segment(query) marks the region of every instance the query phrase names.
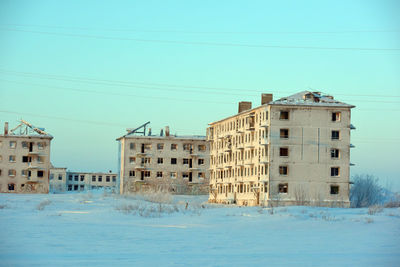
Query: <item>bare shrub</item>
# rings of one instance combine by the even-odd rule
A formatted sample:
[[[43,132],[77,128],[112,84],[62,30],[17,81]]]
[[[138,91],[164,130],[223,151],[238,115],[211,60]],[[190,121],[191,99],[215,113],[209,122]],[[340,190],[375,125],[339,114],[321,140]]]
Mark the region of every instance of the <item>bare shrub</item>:
[[[383,211],[383,206],[379,205],[373,205],[368,208],[368,213],[369,215],[373,215],[377,213],[379,213]]]
[[[373,205],[382,203],[384,198],[383,192],[383,188],[378,184],[378,179],[371,175],[364,174],[362,175],[355,175],[352,180],[353,180],[353,184],[350,191],[350,195],[351,207],[357,208],[364,207],[368,207]]]
[[[150,202],[157,203],[161,203],[168,204],[172,203],[173,199],[173,197],[169,192],[161,191],[152,191],[154,192],[149,192],[145,194],[143,194],[143,199]]]
[[[44,210],[45,207],[51,204],[51,201],[47,199],[45,200],[44,200],[37,205],[36,208],[36,209],[42,211],[40,210]]]
[[[395,193],[393,197],[386,202],[384,206],[386,208],[396,208],[400,207],[400,195],[399,193]]]

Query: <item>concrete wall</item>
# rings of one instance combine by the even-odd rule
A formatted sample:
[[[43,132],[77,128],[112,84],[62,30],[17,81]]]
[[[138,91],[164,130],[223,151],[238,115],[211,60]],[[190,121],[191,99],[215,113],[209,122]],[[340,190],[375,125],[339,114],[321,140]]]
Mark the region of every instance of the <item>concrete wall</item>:
[[[119,139],[121,148],[120,187],[121,193],[133,192],[147,188],[156,189],[169,190],[173,193],[185,193],[189,187],[195,190],[208,185],[209,176],[208,172],[209,164],[209,148],[205,139],[198,138],[166,136],[162,137],[146,136],[129,136]],[[205,147],[204,151],[199,150],[199,146]],[[171,159],[176,159],[176,164],[172,164]],[[157,144],[162,144],[163,148],[159,149]],[[158,172],[162,173],[162,177],[157,177]],[[164,162],[158,163],[159,157]],[[176,149],[171,148],[172,145],[176,145]],[[142,151],[142,145],[147,146]],[[171,173],[176,174],[176,177],[171,176]],[[184,159],[189,162],[184,164]],[[189,177],[184,177],[185,173]],[[203,163],[199,164],[200,159]],[[183,149],[186,145],[186,150]]]
[[[1,172],[0,177],[0,192],[5,193],[48,193],[49,189],[50,159],[50,144],[52,137],[46,136],[30,136],[8,135],[0,135],[0,168]],[[23,157],[28,158],[29,162],[23,162]],[[15,157],[15,160],[10,160],[10,156]],[[22,145],[26,143],[26,147]],[[10,147],[10,141],[12,144]],[[43,144],[40,146],[37,144]]]

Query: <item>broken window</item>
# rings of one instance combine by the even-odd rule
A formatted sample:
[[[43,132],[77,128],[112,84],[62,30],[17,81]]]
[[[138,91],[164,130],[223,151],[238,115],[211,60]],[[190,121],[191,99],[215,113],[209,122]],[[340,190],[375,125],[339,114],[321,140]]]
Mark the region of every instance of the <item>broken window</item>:
[[[31,162],[31,157],[27,156],[23,156],[22,158],[22,162],[27,163],[27,162]]]
[[[171,150],[177,150],[178,145],[176,144],[171,144]]]
[[[21,173],[22,176],[27,176],[28,172],[27,170],[22,170]]]
[[[78,185],[74,185],[74,191],[77,191],[78,189]]]
[[[10,155],[9,158],[9,162],[16,162],[16,158],[15,155]]]
[[[156,173],[157,177],[158,178],[162,178],[163,176],[163,175],[162,171],[159,171]]]
[[[44,177],[44,171],[40,170],[39,170],[37,172],[37,177],[41,177],[40,178]]]
[[[129,163],[131,164],[135,163],[136,159],[136,157],[129,157]]]
[[[14,191],[15,184],[11,183],[9,184],[8,185],[8,190],[10,191]]]
[[[9,171],[8,169],[8,174],[10,177],[14,177],[16,174],[16,170],[12,169],[10,169]]]
[[[282,175],[288,175],[288,167],[286,166],[279,166],[279,174]]]
[[[206,146],[204,145],[198,145],[198,150],[202,152],[206,151]]]
[[[130,170],[129,172],[129,176],[132,177],[136,176],[135,175],[135,171],[134,170]]]
[[[144,148],[147,152],[147,150],[151,150],[152,146],[151,144],[144,144]]]
[[[203,172],[199,172],[198,174],[198,178],[205,178],[205,174]]]
[[[189,173],[185,172],[183,172],[182,175],[183,178],[189,178]]]
[[[341,112],[333,112],[332,115],[332,121],[340,121],[341,117]]]
[[[339,176],[340,172],[339,173],[340,168],[338,167],[331,167],[331,176],[335,177]]]
[[[98,177],[98,182],[102,182],[102,176],[100,174]]]
[[[204,165],[204,159],[203,158],[199,158],[198,161],[198,165]]]
[[[175,165],[176,163],[177,165],[177,158],[171,158],[171,164]]]
[[[38,156],[37,159],[38,164],[39,163],[43,163],[44,161],[42,156]]]
[[[331,185],[330,188],[330,194],[339,194],[339,186],[333,185]]]
[[[288,193],[288,183],[281,183],[283,184],[279,184],[278,189],[280,194],[281,193]]]
[[[84,191],[84,185],[80,185],[80,191]]]
[[[84,175],[80,175],[80,181],[84,181]]]
[[[189,151],[191,148],[191,144],[183,144],[183,150],[185,151]]]
[[[92,175],[92,182],[96,182],[96,176],[94,175]]]
[[[131,150],[135,150],[135,143],[130,143],[130,148]]]
[[[158,158],[157,161],[158,164],[163,164],[163,158]]]
[[[287,129],[280,129],[280,138],[283,139],[288,139],[289,137],[289,130]]]
[[[289,118],[289,112],[287,111],[280,111],[280,115],[279,119],[282,120],[288,120]]]
[[[151,176],[151,172],[149,171],[144,171],[144,177],[150,177]]]
[[[184,157],[183,162],[184,165],[189,164],[189,159],[185,158]]]
[[[116,182],[116,176],[112,176],[112,182]]]
[[[16,141],[10,141],[9,143],[9,147],[14,149],[15,147],[16,149]]]
[[[331,149],[331,158],[334,159],[338,159],[339,157],[339,149]]]
[[[68,191],[72,191],[72,185],[68,185]]]
[[[25,141],[23,141],[22,144],[22,148],[27,149],[28,147],[28,143]]]
[[[72,177],[73,177],[70,173],[69,177],[69,181],[72,181]]]
[[[62,180],[63,179],[63,175],[61,174],[58,175],[58,180]]]
[[[142,164],[150,164],[151,162],[151,158],[149,157],[144,157],[146,158],[142,158],[141,161]]]
[[[332,130],[331,135],[331,139],[334,140],[339,140],[340,138],[340,131],[334,130]]]
[[[162,143],[158,143],[157,146],[157,150],[163,150],[164,146],[164,144]]]
[[[288,148],[284,147],[281,147],[280,150],[280,156],[283,157],[288,157],[288,152],[289,154],[288,150],[289,152]]]
[[[45,146],[45,143],[41,142],[38,142],[37,145],[39,150],[43,150]]]
[[[106,176],[106,182],[110,182],[110,176]]]
[[[170,175],[171,178],[176,178],[177,177],[177,173],[175,172],[171,172]]]
[[[79,175],[75,174],[77,175],[74,175],[74,181],[79,181]]]

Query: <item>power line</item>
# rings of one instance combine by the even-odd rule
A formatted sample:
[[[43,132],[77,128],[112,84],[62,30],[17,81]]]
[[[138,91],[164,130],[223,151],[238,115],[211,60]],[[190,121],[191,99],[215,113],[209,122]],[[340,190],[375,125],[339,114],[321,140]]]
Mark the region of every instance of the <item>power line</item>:
[[[15,29],[5,28],[0,28],[0,30],[5,31],[23,32],[39,34],[46,35],[72,37],[110,40],[131,41],[149,43],[179,44],[188,45],[218,46],[233,47],[261,48],[288,49],[296,49],[317,50],[321,50],[360,51],[400,51],[400,48],[370,48],[348,47],[329,47],[307,46],[294,46],[272,45],[245,44],[231,43],[202,42],[194,41],[182,41],[166,40],[144,39],[135,38],[119,37],[114,37],[99,35],[78,34],[64,33],[49,32],[28,30]]]
[[[141,82],[123,81],[117,80],[99,79],[77,76],[56,75],[30,72],[25,72],[2,69],[0,69],[0,73],[5,73],[19,76],[23,76],[28,77],[30,76],[48,79],[60,80],[65,81],[80,82],[91,83],[112,86],[118,85],[119,86],[123,86],[139,88],[163,90],[174,90],[170,88],[159,88],[162,87],[168,87],[187,88],[212,90],[223,91],[228,91],[230,95],[244,95],[249,96],[249,93],[237,94],[233,94],[229,91],[253,92],[261,93],[266,91],[261,91],[257,90],[240,88],[213,87],[208,87],[193,85],[182,85],[159,83],[149,83]],[[396,98],[400,98],[400,95],[379,95],[357,94],[342,94],[338,93],[337,95],[350,96],[373,97],[381,97]],[[278,91],[281,93],[293,93],[288,91]],[[192,91],[195,92],[204,93],[204,91]],[[189,91],[187,90],[175,90],[178,91]],[[161,86],[159,87],[148,87],[150,86]],[[222,93],[226,94],[227,92]]]
[[[267,34],[342,34],[365,33],[396,33],[400,32],[399,30],[353,30],[331,31],[195,31],[173,30],[155,30],[120,28],[104,28],[82,27],[61,26],[47,25],[18,24],[3,24],[4,26],[9,27],[29,27],[48,28],[59,29],[78,30],[101,31],[129,32],[144,33],[167,33],[190,34],[258,34],[262,35]]]

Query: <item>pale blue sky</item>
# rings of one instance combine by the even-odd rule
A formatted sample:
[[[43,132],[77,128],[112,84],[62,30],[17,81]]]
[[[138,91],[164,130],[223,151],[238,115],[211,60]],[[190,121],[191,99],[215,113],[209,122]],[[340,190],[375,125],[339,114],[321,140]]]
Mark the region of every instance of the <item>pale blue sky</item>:
[[[274,99],[312,88],[333,95],[338,99],[357,106],[352,115],[352,122],[357,128],[352,134],[352,142],[356,147],[352,152],[352,173],[372,173],[399,190],[398,151],[400,151],[399,125],[400,107],[400,1],[231,1],[35,1],[1,0],[0,5],[0,124],[9,121],[13,127],[21,117],[44,128],[55,137],[52,144],[52,160],[55,166],[67,167],[72,170],[93,171],[117,170],[117,138],[125,133],[125,129],[134,127],[151,120],[151,127],[157,131],[168,124],[174,134],[204,134],[208,123],[233,114],[237,111],[237,102],[244,100],[253,101],[253,106],[259,105],[261,92],[274,93]],[[368,48],[373,50],[343,49],[337,48]],[[310,49],[292,47],[315,47]]]

